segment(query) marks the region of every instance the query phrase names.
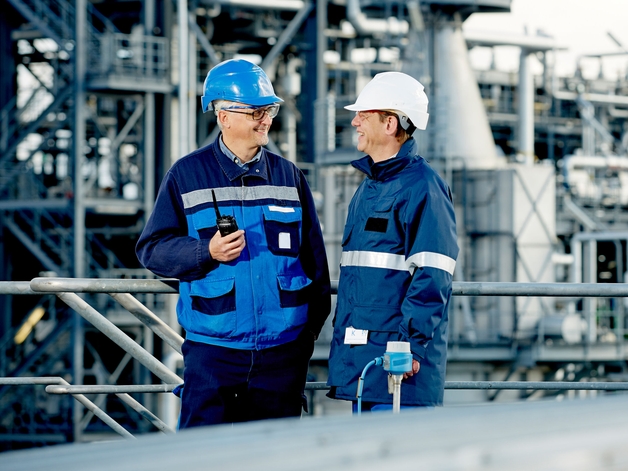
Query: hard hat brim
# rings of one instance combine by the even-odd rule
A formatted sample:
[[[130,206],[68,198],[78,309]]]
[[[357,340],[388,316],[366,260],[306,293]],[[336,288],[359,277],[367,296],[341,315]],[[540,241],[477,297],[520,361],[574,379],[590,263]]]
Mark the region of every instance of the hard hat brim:
[[[412,123],[417,129],[422,130],[426,129],[429,117],[429,113],[423,112],[408,112],[407,115]],[[350,105],[343,107],[350,111],[364,111],[375,110],[378,108],[367,107],[357,103]],[[401,110],[398,111],[402,112]]]

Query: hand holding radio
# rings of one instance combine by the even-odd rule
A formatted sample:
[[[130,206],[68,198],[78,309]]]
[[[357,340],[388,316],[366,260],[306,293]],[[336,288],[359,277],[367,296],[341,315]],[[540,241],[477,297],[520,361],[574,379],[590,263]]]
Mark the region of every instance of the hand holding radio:
[[[223,237],[237,231],[238,230],[238,226],[234,217],[227,215],[224,216],[220,214],[217,203],[214,191],[212,188],[212,194],[214,207],[216,215],[216,221],[218,229]]]
[[[222,263],[229,262],[238,258],[240,254],[246,245],[243,235],[245,231],[239,230],[234,216],[222,216],[219,212],[214,192],[212,189],[212,193],[216,215],[216,221],[218,230],[214,236],[210,241],[209,246],[209,250],[210,254],[213,259]]]

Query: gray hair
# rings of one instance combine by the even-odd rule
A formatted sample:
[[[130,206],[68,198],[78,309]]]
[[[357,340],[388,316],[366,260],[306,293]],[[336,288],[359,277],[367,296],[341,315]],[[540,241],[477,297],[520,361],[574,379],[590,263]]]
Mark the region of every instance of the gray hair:
[[[222,99],[217,99],[219,100],[214,100],[212,103],[213,110],[215,115],[218,116],[218,112],[221,110],[228,108],[232,106],[236,106],[239,104],[235,102]],[[220,130],[222,131],[222,125],[220,121],[221,120],[217,120],[217,124]]]

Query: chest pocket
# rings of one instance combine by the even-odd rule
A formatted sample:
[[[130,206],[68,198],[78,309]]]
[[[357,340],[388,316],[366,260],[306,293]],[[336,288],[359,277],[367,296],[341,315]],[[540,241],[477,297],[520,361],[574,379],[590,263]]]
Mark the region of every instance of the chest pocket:
[[[298,256],[300,248],[300,237],[302,221],[302,209],[298,207],[270,206],[263,206],[264,220],[264,228],[269,249],[274,255],[285,255],[294,257]]]
[[[368,217],[365,224],[364,230],[368,232],[372,232],[385,233],[387,230],[391,220],[393,211],[392,210],[395,200],[392,198],[385,198],[379,200],[374,204],[372,212]]]
[[[205,209],[191,215],[193,229],[197,234],[192,233],[192,228],[190,228],[190,236],[200,239],[211,239],[217,231],[215,210]]]

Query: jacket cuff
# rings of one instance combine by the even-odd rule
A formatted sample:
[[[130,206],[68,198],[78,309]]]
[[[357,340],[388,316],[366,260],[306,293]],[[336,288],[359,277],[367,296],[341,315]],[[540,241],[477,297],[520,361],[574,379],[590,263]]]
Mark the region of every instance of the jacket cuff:
[[[412,354],[414,359],[421,362],[425,356],[427,346],[425,344],[421,344],[408,338],[403,338],[400,340],[409,342]]]
[[[209,245],[210,239],[199,239],[196,252],[197,254],[197,263],[200,268],[208,271],[216,267],[219,263],[211,257],[209,250]]]

